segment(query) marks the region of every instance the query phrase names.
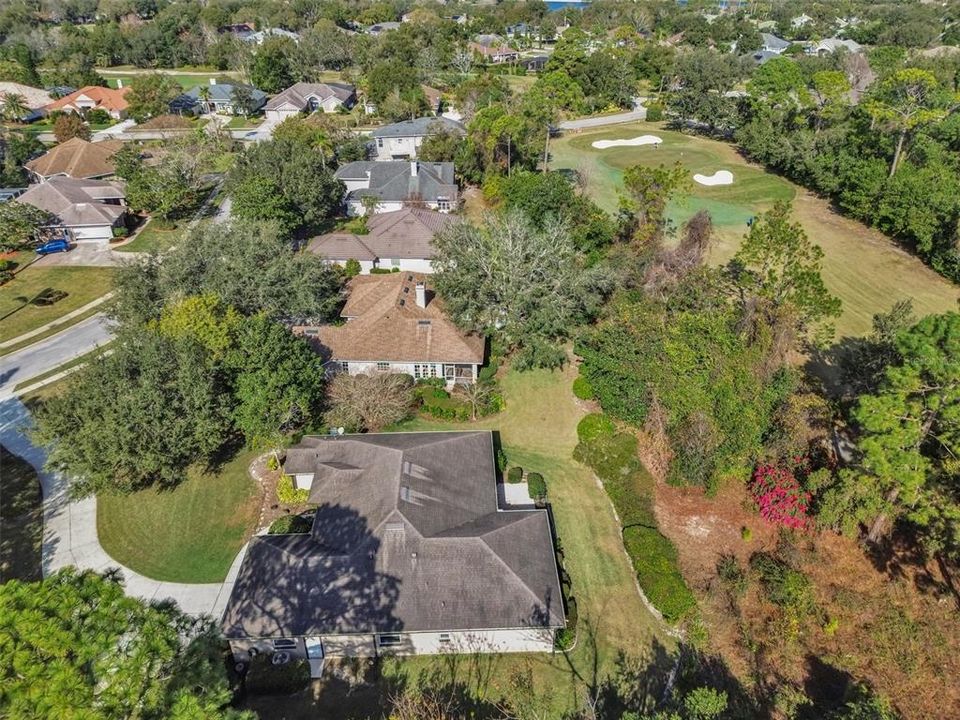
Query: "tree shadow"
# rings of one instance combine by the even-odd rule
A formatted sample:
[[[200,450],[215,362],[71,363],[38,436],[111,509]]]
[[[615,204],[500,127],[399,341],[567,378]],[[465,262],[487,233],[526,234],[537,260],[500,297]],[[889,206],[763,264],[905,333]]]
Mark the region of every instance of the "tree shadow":
[[[812,703],[799,710],[798,720],[816,720],[826,716],[843,705],[854,685],[854,679],[851,674],[832,665],[812,654],[808,654],[805,659],[807,670],[804,686],[804,693]]]

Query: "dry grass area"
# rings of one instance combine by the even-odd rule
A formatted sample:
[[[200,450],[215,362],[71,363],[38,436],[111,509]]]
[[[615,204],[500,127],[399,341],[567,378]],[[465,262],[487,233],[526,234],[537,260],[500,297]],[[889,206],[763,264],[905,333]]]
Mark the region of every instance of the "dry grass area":
[[[777,549],[779,533],[754,514],[743,485],[730,483],[716,497],[706,498],[700,490],[674,488],[661,483],[657,489],[656,508],[661,530],[677,545],[684,574],[697,594],[709,632],[711,649],[721,654],[731,670],[745,686],[763,692],[788,682],[801,689],[817,704],[804,717],[818,717],[842,699],[854,682],[866,682],[891,701],[906,720],[960,716],[960,619],[956,602],[937,567],[902,547],[891,547],[885,557],[872,557],[854,541],[830,533],[799,535],[786,554],[812,580],[817,609],[793,625],[784,619],[784,613],[766,599],[758,580],[751,576],[747,591],[739,598],[725,591],[716,571],[722,554],[734,555],[745,569],[752,553]],[[743,526],[753,531],[749,542],[740,535]],[[772,717],[784,716],[772,710]]]

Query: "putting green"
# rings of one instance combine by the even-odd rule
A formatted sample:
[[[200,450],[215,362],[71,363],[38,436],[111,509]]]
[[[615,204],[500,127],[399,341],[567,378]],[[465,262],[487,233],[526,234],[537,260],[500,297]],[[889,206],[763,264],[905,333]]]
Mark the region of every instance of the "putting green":
[[[719,153],[716,147],[705,146],[697,138],[655,128],[655,134],[664,141],[658,145],[626,146],[598,149],[591,144],[599,140],[613,140],[634,137],[636,125],[614,127],[598,132],[567,135],[554,143],[552,149],[552,168],[557,169],[572,169],[585,172],[589,179],[589,191],[599,205],[609,211],[616,211],[624,170],[638,164],[653,166],[679,163],[689,170],[692,188],[687,197],[670,205],[668,212],[670,221],[678,226],[701,209],[709,211],[715,225],[745,227],[749,218],[768,209],[776,200],[791,200],[795,194],[794,186],[779,177],[748,164],[734,153]],[[719,170],[730,170],[735,177],[732,185],[704,186],[693,182],[692,175],[696,173],[711,175]],[[653,130],[655,126],[639,126]]]

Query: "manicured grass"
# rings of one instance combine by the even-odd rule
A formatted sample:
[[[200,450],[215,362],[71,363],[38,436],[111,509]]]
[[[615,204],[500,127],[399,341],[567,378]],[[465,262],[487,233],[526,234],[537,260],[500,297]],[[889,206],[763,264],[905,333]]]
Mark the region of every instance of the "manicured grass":
[[[235,116],[230,119],[226,126],[229,129],[254,129],[264,122],[264,117],[251,117]]]
[[[185,89],[189,89],[199,85],[208,85],[210,78],[214,78],[218,83],[236,81],[231,74],[218,71],[212,71],[208,74],[190,74],[166,73]],[[123,80],[124,86],[129,86],[131,80],[139,75],[155,72],[151,70],[131,70],[114,73],[101,73],[110,87],[116,88],[118,79]]]
[[[576,426],[583,413],[570,391],[576,372],[569,367],[564,371],[510,372],[500,381],[507,408],[501,414],[473,423],[437,422],[420,418],[402,425],[399,430],[458,429],[497,429],[510,463],[544,475],[560,542],[563,546],[580,616],[577,645],[571,652],[552,655],[504,655],[489,658],[490,667],[480,688],[480,679],[468,680],[473,692],[485,692],[490,699],[503,694],[512,671],[531,668],[539,691],[550,691],[557,718],[582,698],[583,683],[612,672],[619,651],[633,657],[650,658],[655,645],[671,647],[656,621],[643,605],[637,593],[633,572],[624,554],[619,529],[605,493],[589,469],[571,459],[577,441]],[[393,661],[384,668],[385,673],[448,671],[451,665],[446,658],[424,656]]]
[[[247,467],[256,454],[242,451],[214,473],[191,470],[182,483],[172,490],[149,489],[128,495],[100,495],[97,506],[97,525],[100,542],[111,557],[145,576],[159,580],[190,583],[222,582],[241,547],[254,529],[259,507],[259,493],[256,483],[248,476]]]
[[[156,222],[149,222],[137,235],[134,239],[129,242],[114,248],[117,252],[138,252],[161,251],[167,249],[179,239],[181,234],[181,229],[174,227],[160,227]]]
[[[41,510],[42,497],[36,471],[26,462],[0,445],[0,581],[15,579],[27,581],[39,580],[41,575],[42,510]]]
[[[10,339],[48,323],[102,296],[112,289],[113,268],[102,267],[44,266],[42,262],[26,267],[9,282],[0,287],[0,341]],[[67,295],[51,305],[41,305],[34,302],[45,291],[62,291]]]
[[[747,219],[770,208],[776,200],[794,199],[795,215],[811,239],[824,249],[823,277],[829,289],[843,301],[843,314],[835,324],[837,337],[862,335],[870,330],[872,315],[888,310],[898,299],[912,298],[917,316],[955,309],[960,289],[929,269],[918,259],[899,249],[891,240],[857,222],[845,218],[834,212],[828,203],[780,177],[748,163],[730,144],[665,130],[660,124],[633,123],[595,130],[567,134],[551,143],[551,168],[584,170],[588,179],[588,192],[604,209],[615,211],[624,168],[640,163],[654,165],[681,162],[692,173],[710,174],[726,168],[734,174],[733,185],[707,187],[696,184],[685,202],[672,204],[668,212],[675,228],[702,208],[711,212],[716,232],[709,259],[716,264],[726,262],[736,251],[747,228]],[[602,150],[591,147],[594,140],[630,138],[645,134],[657,135],[664,140],[661,146],[618,147]]]

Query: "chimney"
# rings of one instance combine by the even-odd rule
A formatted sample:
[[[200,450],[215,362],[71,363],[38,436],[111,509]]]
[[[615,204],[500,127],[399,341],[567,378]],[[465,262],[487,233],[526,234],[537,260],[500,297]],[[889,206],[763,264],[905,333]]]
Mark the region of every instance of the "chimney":
[[[418,163],[416,160],[412,160],[410,164],[411,164],[411,177],[417,177],[418,175]]]
[[[416,283],[415,289],[416,297],[416,303],[419,307],[424,308],[426,307],[426,294],[425,285],[422,281]]]
[[[209,77],[209,84],[212,86],[217,84],[216,78],[211,77],[210,79]]]

